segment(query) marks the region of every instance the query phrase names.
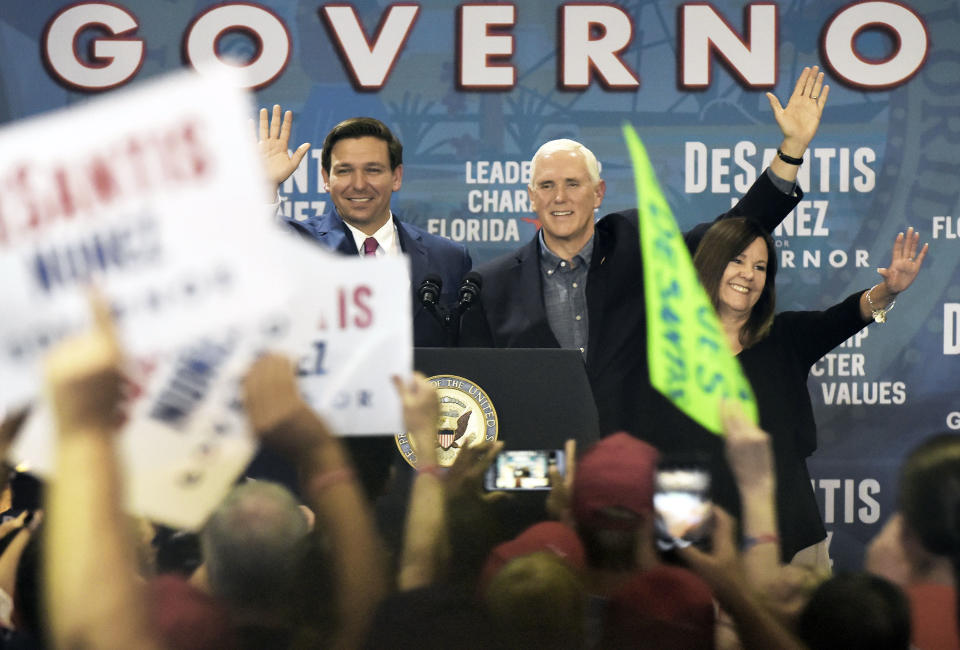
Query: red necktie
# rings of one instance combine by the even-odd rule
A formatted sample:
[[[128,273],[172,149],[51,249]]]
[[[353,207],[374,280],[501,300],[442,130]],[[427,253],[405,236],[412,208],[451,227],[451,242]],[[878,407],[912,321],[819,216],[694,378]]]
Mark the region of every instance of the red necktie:
[[[378,241],[373,237],[369,237],[364,240],[363,245],[363,252],[364,256],[371,256],[375,255],[378,247]]]

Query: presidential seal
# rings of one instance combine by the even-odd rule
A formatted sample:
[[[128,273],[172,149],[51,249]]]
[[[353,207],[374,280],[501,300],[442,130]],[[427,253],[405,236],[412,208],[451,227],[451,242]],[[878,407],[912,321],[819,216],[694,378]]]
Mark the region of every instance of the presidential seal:
[[[438,463],[443,467],[450,467],[462,448],[488,441],[496,441],[498,434],[498,418],[493,404],[484,390],[468,379],[452,375],[438,375],[427,378],[438,390],[440,401],[440,414],[436,439]],[[396,435],[396,443],[402,455],[412,467],[417,468],[417,455],[408,434],[404,432]]]

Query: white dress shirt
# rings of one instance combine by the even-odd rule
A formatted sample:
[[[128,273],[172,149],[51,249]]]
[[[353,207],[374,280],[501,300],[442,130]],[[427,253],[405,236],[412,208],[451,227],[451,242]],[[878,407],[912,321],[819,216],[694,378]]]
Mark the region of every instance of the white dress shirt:
[[[378,247],[375,255],[379,257],[389,255],[393,256],[402,254],[402,250],[400,246],[398,232],[391,212],[390,217],[385,224],[372,235],[378,242]],[[364,242],[369,236],[348,223],[344,222],[354,239],[359,255],[364,256]]]

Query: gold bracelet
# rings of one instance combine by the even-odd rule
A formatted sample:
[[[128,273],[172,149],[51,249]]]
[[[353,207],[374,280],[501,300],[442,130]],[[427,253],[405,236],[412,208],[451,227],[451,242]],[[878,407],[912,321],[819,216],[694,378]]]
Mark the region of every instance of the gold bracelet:
[[[872,290],[878,285],[873,285],[866,293],[867,302],[871,310],[872,315],[875,322],[882,324],[886,322],[886,316],[887,312],[893,309],[896,301],[895,297],[890,301],[886,307],[882,308],[877,308],[874,304],[871,297]]]

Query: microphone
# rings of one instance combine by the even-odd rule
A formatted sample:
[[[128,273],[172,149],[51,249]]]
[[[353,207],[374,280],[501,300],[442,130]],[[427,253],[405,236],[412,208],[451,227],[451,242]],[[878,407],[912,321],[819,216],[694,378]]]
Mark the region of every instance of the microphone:
[[[418,294],[421,304],[429,309],[435,309],[438,303],[441,292],[442,280],[439,275],[431,273],[426,275],[418,290]]]
[[[482,276],[475,271],[470,271],[463,279],[460,287],[459,294],[458,309],[464,311],[478,300],[482,286]]]

